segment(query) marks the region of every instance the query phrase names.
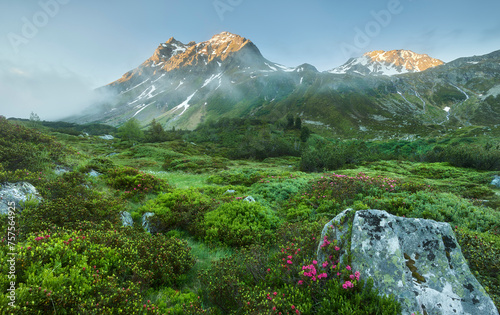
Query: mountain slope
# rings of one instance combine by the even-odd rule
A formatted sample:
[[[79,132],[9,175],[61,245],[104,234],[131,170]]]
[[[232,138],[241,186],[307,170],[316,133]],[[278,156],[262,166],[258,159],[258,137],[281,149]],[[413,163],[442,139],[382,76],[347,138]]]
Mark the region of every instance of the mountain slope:
[[[301,117],[305,125],[343,136],[377,135],[386,136],[423,133],[445,127],[455,128],[472,124],[479,125],[491,125],[500,122],[500,51],[484,56],[463,58],[434,67],[439,62],[425,55],[418,55],[404,51],[390,53],[374,52],[363,56],[377,62],[404,68],[407,73],[396,75],[361,75],[347,70],[343,73],[321,72],[309,64],[288,68],[265,59],[257,48],[251,41],[240,36],[224,32],[205,42],[184,44],[172,38],[157,48],[153,56],[118,80],[101,89],[117,94],[111,102],[97,106],[99,110],[77,117],[72,121],[83,122],[96,121],[118,126],[134,116],[145,126],[154,118],[166,128],[170,127],[193,129],[203,121],[225,117],[254,117],[273,120],[281,119],[289,113]],[[426,71],[416,72],[428,67]]]

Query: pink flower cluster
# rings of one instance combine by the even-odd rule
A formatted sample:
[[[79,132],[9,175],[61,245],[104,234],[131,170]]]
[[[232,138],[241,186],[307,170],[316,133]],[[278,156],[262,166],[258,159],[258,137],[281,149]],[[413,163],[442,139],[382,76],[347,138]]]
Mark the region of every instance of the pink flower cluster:
[[[353,288],[354,285],[349,281],[346,281],[342,286],[344,289]]]
[[[329,245],[330,245],[331,242],[329,241],[327,236],[325,234],[323,242],[321,245],[321,248],[323,248]]]
[[[285,248],[281,248],[281,254],[282,252],[285,256],[282,259],[283,263],[284,262],[281,266],[288,270],[290,270],[289,265],[292,265],[294,256],[298,255],[301,250],[300,248],[294,249],[293,247],[297,246],[293,243],[291,245],[292,247],[289,246]]]
[[[49,235],[44,236],[46,237],[42,236],[35,238],[35,241],[38,241],[43,239],[47,239],[51,236]]]
[[[355,281],[359,281],[360,277],[360,273],[361,272],[357,271],[353,274],[349,275],[349,277],[352,281],[357,280]],[[342,286],[342,287],[347,290],[347,289],[355,287],[354,286],[354,284],[350,281],[348,280],[347,282],[346,280]],[[347,270],[351,270],[351,268],[349,265],[345,267]]]
[[[325,279],[327,278],[327,274],[326,273],[322,273],[318,275],[317,272],[316,267],[313,265],[317,265],[317,261],[315,260],[313,260],[313,264],[307,266],[303,266],[302,269],[303,271],[304,269],[304,276],[309,277],[313,280],[311,281],[315,281],[318,279]],[[299,284],[301,284],[304,282],[301,280],[299,280]],[[305,271],[308,270],[310,271]]]

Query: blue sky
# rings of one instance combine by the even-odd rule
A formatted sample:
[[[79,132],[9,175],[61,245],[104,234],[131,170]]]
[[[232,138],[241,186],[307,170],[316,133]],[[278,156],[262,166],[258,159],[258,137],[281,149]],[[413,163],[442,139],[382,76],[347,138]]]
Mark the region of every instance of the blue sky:
[[[152,55],[158,44],[174,37],[182,42],[207,40],[217,33],[228,31],[245,37],[253,41],[268,60],[289,66],[311,63],[321,71],[331,69],[342,64],[350,57],[374,50],[408,49],[447,61],[463,56],[480,55],[500,49],[500,1],[473,0],[358,0],[350,1],[328,0],[297,1],[291,0],[147,0],[141,1],[51,0],[27,1],[0,0],[0,114],[7,116],[28,117],[31,110],[41,114],[42,119],[50,119],[84,105],[93,99],[84,92],[118,79],[124,73],[136,67]]]

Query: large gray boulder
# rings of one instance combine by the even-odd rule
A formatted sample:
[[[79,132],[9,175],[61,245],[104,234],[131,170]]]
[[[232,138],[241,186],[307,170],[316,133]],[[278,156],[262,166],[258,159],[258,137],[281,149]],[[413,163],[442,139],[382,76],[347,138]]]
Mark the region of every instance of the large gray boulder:
[[[325,225],[318,250],[318,263],[325,261],[329,255],[322,245],[326,236],[328,240],[346,244],[351,243],[350,250],[352,257],[352,269],[360,272],[362,278],[373,278],[375,287],[383,294],[393,294],[402,305],[404,314],[410,314],[418,311],[422,314],[468,314],[495,315],[499,314],[493,302],[471,272],[457,242],[453,231],[448,223],[442,223],[431,220],[398,217],[381,210],[368,210],[356,211],[347,209]],[[352,235],[348,227],[352,222]],[[341,257],[341,261],[346,260],[345,253]]]
[[[24,202],[29,198],[34,198],[39,201],[42,199],[35,187],[31,184],[27,182],[19,182],[15,183],[5,183],[0,186],[0,215],[8,214],[9,207],[9,203],[14,202],[16,210],[22,210]]]

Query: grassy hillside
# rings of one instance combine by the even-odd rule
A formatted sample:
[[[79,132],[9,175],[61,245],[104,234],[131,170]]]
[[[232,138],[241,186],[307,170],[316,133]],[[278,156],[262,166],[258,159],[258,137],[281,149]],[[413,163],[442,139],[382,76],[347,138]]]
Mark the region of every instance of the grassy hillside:
[[[439,129],[434,137],[366,141],[333,139],[305,131],[295,117],[286,117],[272,123],[258,120],[229,119],[207,122],[193,132],[146,130],[144,138],[103,140],[99,135],[122,132],[94,126],[95,135],[80,136],[83,126],[45,126],[0,118],[0,182],[28,181],[38,189],[44,200],[27,199],[23,210],[15,215],[16,238],[15,242],[16,308],[8,307],[9,265],[2,264],[0,275],[0,306],[2,314],[295,314],[352,314],[354,309],[363,314],[397,314],[401,308],[392,297],[380,297],[370,284],[370,279],[338,265],[332,274],[314,280],[304,275],[303,266],[312,266],[323,225],[346,208],[385,210],[394,215],[450,222],[471,270],[500,308],[500,189],[490,185],[492,178],[500,173],[500,147],[498,129],[487,130],[480,127],[470,127],[444,134]],[[9,217],[0,218],[1,233],[0,260],[7,261],[12,250],[8,245]],[[155,213],[150,225],[158,232],[152,235],[142,229],[142,217],[146,212]],[[130,212],[135,227],[122,227],[121,211]],[[353,274],[353,288],[343,288],[342,283]],[[250,195],[256,203],[244,201]],[[339,244],[339,254],[346,250]]]

